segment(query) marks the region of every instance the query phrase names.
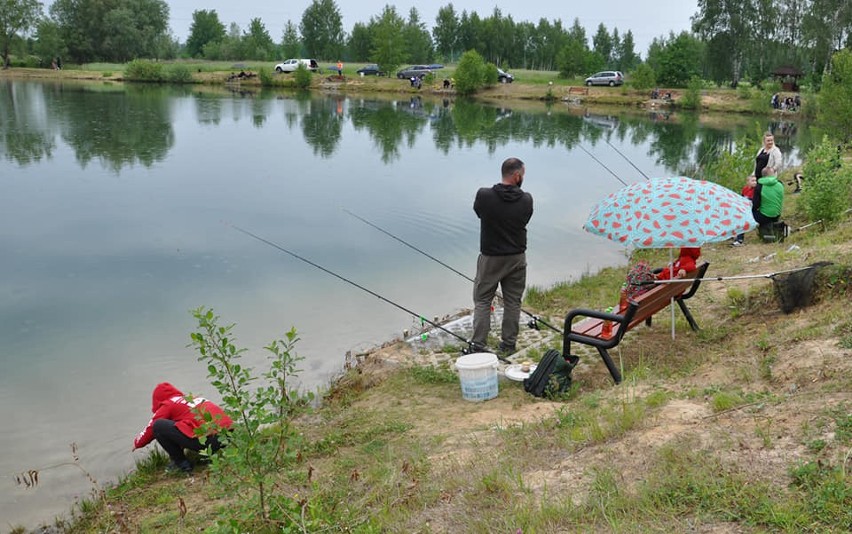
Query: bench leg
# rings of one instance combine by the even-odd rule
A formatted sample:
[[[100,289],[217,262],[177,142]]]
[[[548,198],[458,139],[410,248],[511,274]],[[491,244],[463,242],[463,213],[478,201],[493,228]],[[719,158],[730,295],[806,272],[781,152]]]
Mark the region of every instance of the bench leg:
[[[599,352],[601,357],[610,373],[615,383],[618,384],[622,381],[622,377],[620,371],[611,358],[606,349],[597,346],[598,353]]]
[[[677,302],[680,308],[687,320],[690,326],[693,331],[697,331],[700,329],[687,307],[683,301],[679,299]]]

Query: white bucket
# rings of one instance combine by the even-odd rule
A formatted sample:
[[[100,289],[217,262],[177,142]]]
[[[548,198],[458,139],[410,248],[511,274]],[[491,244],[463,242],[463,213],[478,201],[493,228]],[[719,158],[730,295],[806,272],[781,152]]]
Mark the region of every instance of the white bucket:
[[[455,363],[459,373],[463,398],[470,401],[481,401],[491,399],[498,395],[498,383],[497,370],[498,359],[496,355],[491,353],[474,353],[460,357]]]

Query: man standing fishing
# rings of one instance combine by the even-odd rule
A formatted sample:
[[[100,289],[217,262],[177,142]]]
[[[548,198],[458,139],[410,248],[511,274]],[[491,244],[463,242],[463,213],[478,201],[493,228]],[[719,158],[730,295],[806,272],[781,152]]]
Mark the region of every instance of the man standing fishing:
[[[490,326],[491,305],[499,284],[503,296],[504,308],[501,330],[501,340],[498,350],[505,355],[515,352],[522,298],[526,281],[526,262],[525,253],[527,244],[526,227],[533,213],[533,197],[521,189],[525,173],[525,164],[519,158],[507,158],[502,165],[502,181],[489,188],[480,188],[477,192],[473,208],[480,220],[480,251],[473,294],[474,308],[472,346],[478,350],[485,348]]]

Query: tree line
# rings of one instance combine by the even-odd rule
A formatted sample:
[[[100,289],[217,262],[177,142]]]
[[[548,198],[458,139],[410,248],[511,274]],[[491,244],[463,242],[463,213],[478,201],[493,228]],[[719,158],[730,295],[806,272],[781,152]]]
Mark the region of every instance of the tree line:
[[[279,40],[273,39],[261,18],[253,18],[246,29],[232,23],[226,26],[215,10],[199,9],[193,13],[189,36],[183,45],[170,34],[169,9],[164,0],[55,0],[46,16],[39,0],[0,0],[0,43],[6,65],[12,53],[23,61],[48,66],[52,57],[61,56],[72,62],[124,62],[135,58],[170,59],[180,57],[214,60],[252,60],[271,61],[293,57],[378,63],[388,70],[403,63],[456,62],[465,51],[475,50],[488,62],[504,68],[558,71],[564,77],[584,76],[598,70],[609,69],[632,73],[642,66],[638,79],[667,86],[684,86],[694,76],[718,82],[763,81],[780,65],[789,65],[813,76],[815,83],[830,66],[831,54],[852,44],[852,3],[847,0],[698,0],[698,12],[692,17],[692,31],[654,38],[642,61],[635,49],[633,33],[599,24],[591,39],[577,18],[570,27],[560,20],[518,21],[496,8],[487,16],[465,10],[458,12],[451,2],[440,8],[430,31],[415,6],[404,17],[391,4],[365,22],[356,22],[346,33],[336,0],[312,0],[298,21],[287,20]]]

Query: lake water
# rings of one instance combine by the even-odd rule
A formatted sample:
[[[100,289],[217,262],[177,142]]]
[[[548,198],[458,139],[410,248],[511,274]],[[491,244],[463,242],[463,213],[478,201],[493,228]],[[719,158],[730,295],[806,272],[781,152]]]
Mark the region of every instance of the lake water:
[[[607,141],[650,177],[676,174],[731,146],[737,136],[757,129],[755,118],[722,122],[652,113],[620,116],[557,105],[524,111],[454,101],[430,100],[403,92],[391,99],[371,100],[349,97],[305,97],[204,88],[10,82],[0,79],[0,399],[4,431],[0,435],[0,524],[33,526],[66,512],[91,486],[72,463],[71,444],[76,444],[80,466],[105,483],[127,472],[144,452],[130,453],[133,436],[148,421],[152,386],[166,379],[186,391],[216,398],[205,369],[187,345],[195,324],[188,310],[204,305],[213,308],[223,323],[234,323],[239,345],[248,348],[247,361],[256,365],[266,358],[262,347],[294,326],[299,331],[302,387],[314,390],[340,371],[346,351],[361,351],[397,336],[416,321],[398,308],[234,230],[232,225],[247,229],[425,317],[441,316],[471,307],[471,283],[347,214],[350,210],[472,277],[478,251],[478,220],[471,208],[476,189],[498,182],[500,163],[512,155],[527,162],[525,187],[535,198],[535,213],[529,227],[529,285],[545,286],[626,261],[623,250],[580,229],[593,203],[623,185],[643,178]],[[798,129],[794,123],[770,124],[763,119],[758,127],[773,128],[788,161],[797,161]],[[15,475],[31,469],[41,471],[36,489],[15,485]],[[583,147],[619,176],[618,180],[579,147]]]

